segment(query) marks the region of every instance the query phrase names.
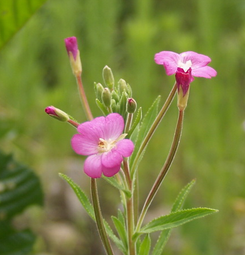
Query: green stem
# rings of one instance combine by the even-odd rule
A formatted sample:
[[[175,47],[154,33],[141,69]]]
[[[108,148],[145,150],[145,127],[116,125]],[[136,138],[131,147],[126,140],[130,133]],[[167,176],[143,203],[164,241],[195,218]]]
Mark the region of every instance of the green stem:
[[[95,215],[96,222],[98,230],[99,233],[103,244],[106,251],[108,255],[113,255],[113,253],[109,240],[108,236],[107,236],[104,224],[103,219],[101,212],[98,195],[96,179],[92,178],[91,179],[91,192],[93,204]]]
[[[81,76],[79,75],[77,75],[76,78],[80,94],[82,103],[86,116],[88,120],[92,120],[93,118],[93,116],[89,106],[85,92],[83,85]]]
[[[136,228],[136,232],[138,232],[141,226],[147,211],[155,196],[161,185],[163,180],[167,173],[172,163],[177,151],[181,136],[182,129],[184,116],[184,111],[180,109],[179,113],[178,120],[171,148],[170,149],[168,156],[160,172],[147,197],[141,212]]]
[[[134,233],[134,204],[133,199],[134,197],[133,192],[134,192],[133,188],[132,181],[130,178],[128,162],[128,159],[124,158],[123,163],[125,176],[126,178],[128,188],[131,192],[131,194],[132,194],[130,198],[127,198],[126,206],[127,222],[128,248],[128,255],[136,255],[135,243],[132,238]]]
[[[135,175],[134,174],[136,170],[137,163],[142,153],[153,135],[158,126],[168,109],[173,99],[177,89],[177,83],[175,83],[175,84],[170,92],[170,93],[165,102],[162,108],[158,114],[154,122],[148,132],[139,149],[136,156],[132,166],[131,177]]]

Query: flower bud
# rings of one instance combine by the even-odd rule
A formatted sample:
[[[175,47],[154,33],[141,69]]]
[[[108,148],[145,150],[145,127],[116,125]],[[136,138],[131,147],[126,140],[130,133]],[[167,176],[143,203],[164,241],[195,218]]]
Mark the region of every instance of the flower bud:
[[[128,98],[127,103],[126,109],[128,113],[134,113],[135,112],[137,108],[137,104],[135,100],[132,98]]]
[[[106,65],[103,69],[102,74],[104,81],[107,87],[112,91],[114,88],[114,78],[111,68],[110,68]]]
[[[104,104],[106,107],[110,107],[111,105],[111,93],[109,89],[108,88],[104,88],[102,95],[102,100]]]
[[[127,84],[125,80],[124,79],[120,79],[118,83],[118,88],[120,96],[121,95],[123,91],[127,91]]]
[[[50,106],[46,108],[45,111],[48,115],[58,120],[63,122],[67,122],[70,118],[68,114],[63,111],[59,109],[54,107],[55,106]]]
[[[70,37],[65,39],[65,44],[66,48],[70,61],[71,66],[74,76],[81,75],[82,71],[82,67],[80,57],[80,53],[78,49],[77,40],[77,38],[75,37]]]
[[[101,101],[102,101],[102,94],[104,90],[104,88],[101,83],[94,83],[94,86],[96,97],[97,98]]]

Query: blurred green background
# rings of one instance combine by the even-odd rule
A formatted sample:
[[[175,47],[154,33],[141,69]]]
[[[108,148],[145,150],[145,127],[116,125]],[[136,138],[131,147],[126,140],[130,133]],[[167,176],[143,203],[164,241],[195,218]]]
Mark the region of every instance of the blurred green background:
[[[154,64],[154,54],[163,50],[171,50],[179,53],[190,50],[210,56],[212,60],[210,65],[218,71],[218,76],[210,80],[198,78],[191,84],[190,98],[186,112],[181,144],[175,161],[150,211],[150,217],[154,217],[168,211],[179,190],[193,178],[197,178],[197,183],[187,202],[188,207],[205,206],[219,209],[219,213],[174,230],[165,251],[169,255],[229,255],[245,254],[245,156],[245,81],[245,5],[245,1],[217,0],[182,1],[136,0],[129,1],[117,0],[48,0],[45,4],[11,40],[0,50],[0,128],[1,150],[8,153],[13,153],[18,160],[33,168],[42,179],[46,202],[44,208],[30,208],[16,223],[31,226],[39,236],[35,248],[34,254],[66,255],[85,254],[103,254],[100,241],[94,225],[84,212],[77,199],[66,183],[57,176],[59,172],[66,173],[89,192],[89,179],[82,171],[82,158],[74,153],[70,146],[70,139],[76,130],[51,118],[44,113],[45,106],[53,105],[69,113],[81,122],[85,120],[74,78],[72,74],[64,44],[64,37],[77,36],[83,65],[83,82],[95,116],[101,115],[94,102],[93,82],[102,82],[102,68],[106,65],[111,67],[117,80],[123,78],[132,86],[134,97],[145,112],[159,93],[162,97],[161,104],[165,100],[174,82],[174,76],[167,77],[163,67]],[[176,100],[174,102],[155,135],[140,166],[140,190],[142,203],[167,154],[171,141],[177,117]],[[114,189],[101,179],[99,186],[103,210],[106,217],[117,210],[119,199]]]

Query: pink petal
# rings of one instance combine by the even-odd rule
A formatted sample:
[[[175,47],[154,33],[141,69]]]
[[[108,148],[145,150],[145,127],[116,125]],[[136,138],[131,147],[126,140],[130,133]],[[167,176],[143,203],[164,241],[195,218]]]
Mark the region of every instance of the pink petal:
[[[102,174],[102,168],[101,159],[101,155],[97,154],[96,155],[92,155],[87,158],[84,163],[84,171],[89,177],[94,178],[100,178]]]
[[[134,145],[132,141],[128,139],[122,139],[124,140],[120,140],[117,144],[116,149],[116,151],[119,153],[124,157],[129,157],[132,153],[134,149]]]
[[[64,41],[65,41],[65,45],[69,56],[69,52],[72,52],[74,58],[76,61],[76,58],[78,51],[77,38],[73,36],[73,37],[66,38]]]
[[[107,168],[112,168],[116,166],[120,165],[123,160],[123,158],[121,154],[116,151],[116,149],[113,149],[110,151],[102,154],[102,165]]]
[[[104,137],[102,138],[109,140],[107,139],[115,140],[122,134],[124,127],[124,122],[123,118],[120,114],[116,113],[112,113],[105,117]]]
[[[171,75],[175,73],[177,69],[178,62],[180,58],[180,55],[174,52],[170,51],[163,51],[156,54],[155,55],[154,59],[157,64],[160,64],[164,66],[166,71],[167,75]]]
[[[192,75],[197,77],[201,77],[208,78],[215,77],[217,74],[216,70],[211,67],[207,66],[202,67],[197,69],[192,70]]]
[[[120,171],[120,168],[121,164],[114,167],[110,168],[103,167],[102,170],[103,174],[108,177],[114,176],[116,174]]]
[[[90,155],[95,154],[98,152],[97,145],[98,147],[98,142],[94,142],[94,140],[90,140],[80,134],[76,134],[72,137],[71,141],[71,145],[73,149],[77,154],[82,155]]]
[[[181,58],[183,63],[185,63],[189,60],[191,60],[192,64],[191,68],[193,69],[191,70],[198,68],[206,66],[207,64],[211,62],[211,60],[208,56],[191,51],[187,51],[180,54]]]

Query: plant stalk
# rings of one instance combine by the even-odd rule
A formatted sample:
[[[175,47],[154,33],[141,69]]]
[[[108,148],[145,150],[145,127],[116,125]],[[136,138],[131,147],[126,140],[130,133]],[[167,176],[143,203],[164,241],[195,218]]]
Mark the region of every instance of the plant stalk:
[[[182,129],[183,125],[184,114],[184,110],[180,110],[179,113],[178,119],[174,136],[172,144],[167,158],[158,176],[149,193],[146,199],[139,217],[136,228],[136,232],[139,231],[144,219],[148,209],[154,198],[161,185],[163,180],[167,173],[172,163],[177,151],[181,136]]]
[[[99,202],[98,193],[96,179],[92,178],[91,179],[91,192],[93,204],[95,215],[96,222],[97,226],[102,242],[107,253],[107,255],[113,255],[112,247],[111,247],[108,236],[107,235],[104,224]]]
[[[80,94],[82,103],[86,116],[88,120],[92,120],[93,118],[93,116],[89,106],[85,92],[83,85],[81,76],[80,75],[76,75],[76,79]]]

